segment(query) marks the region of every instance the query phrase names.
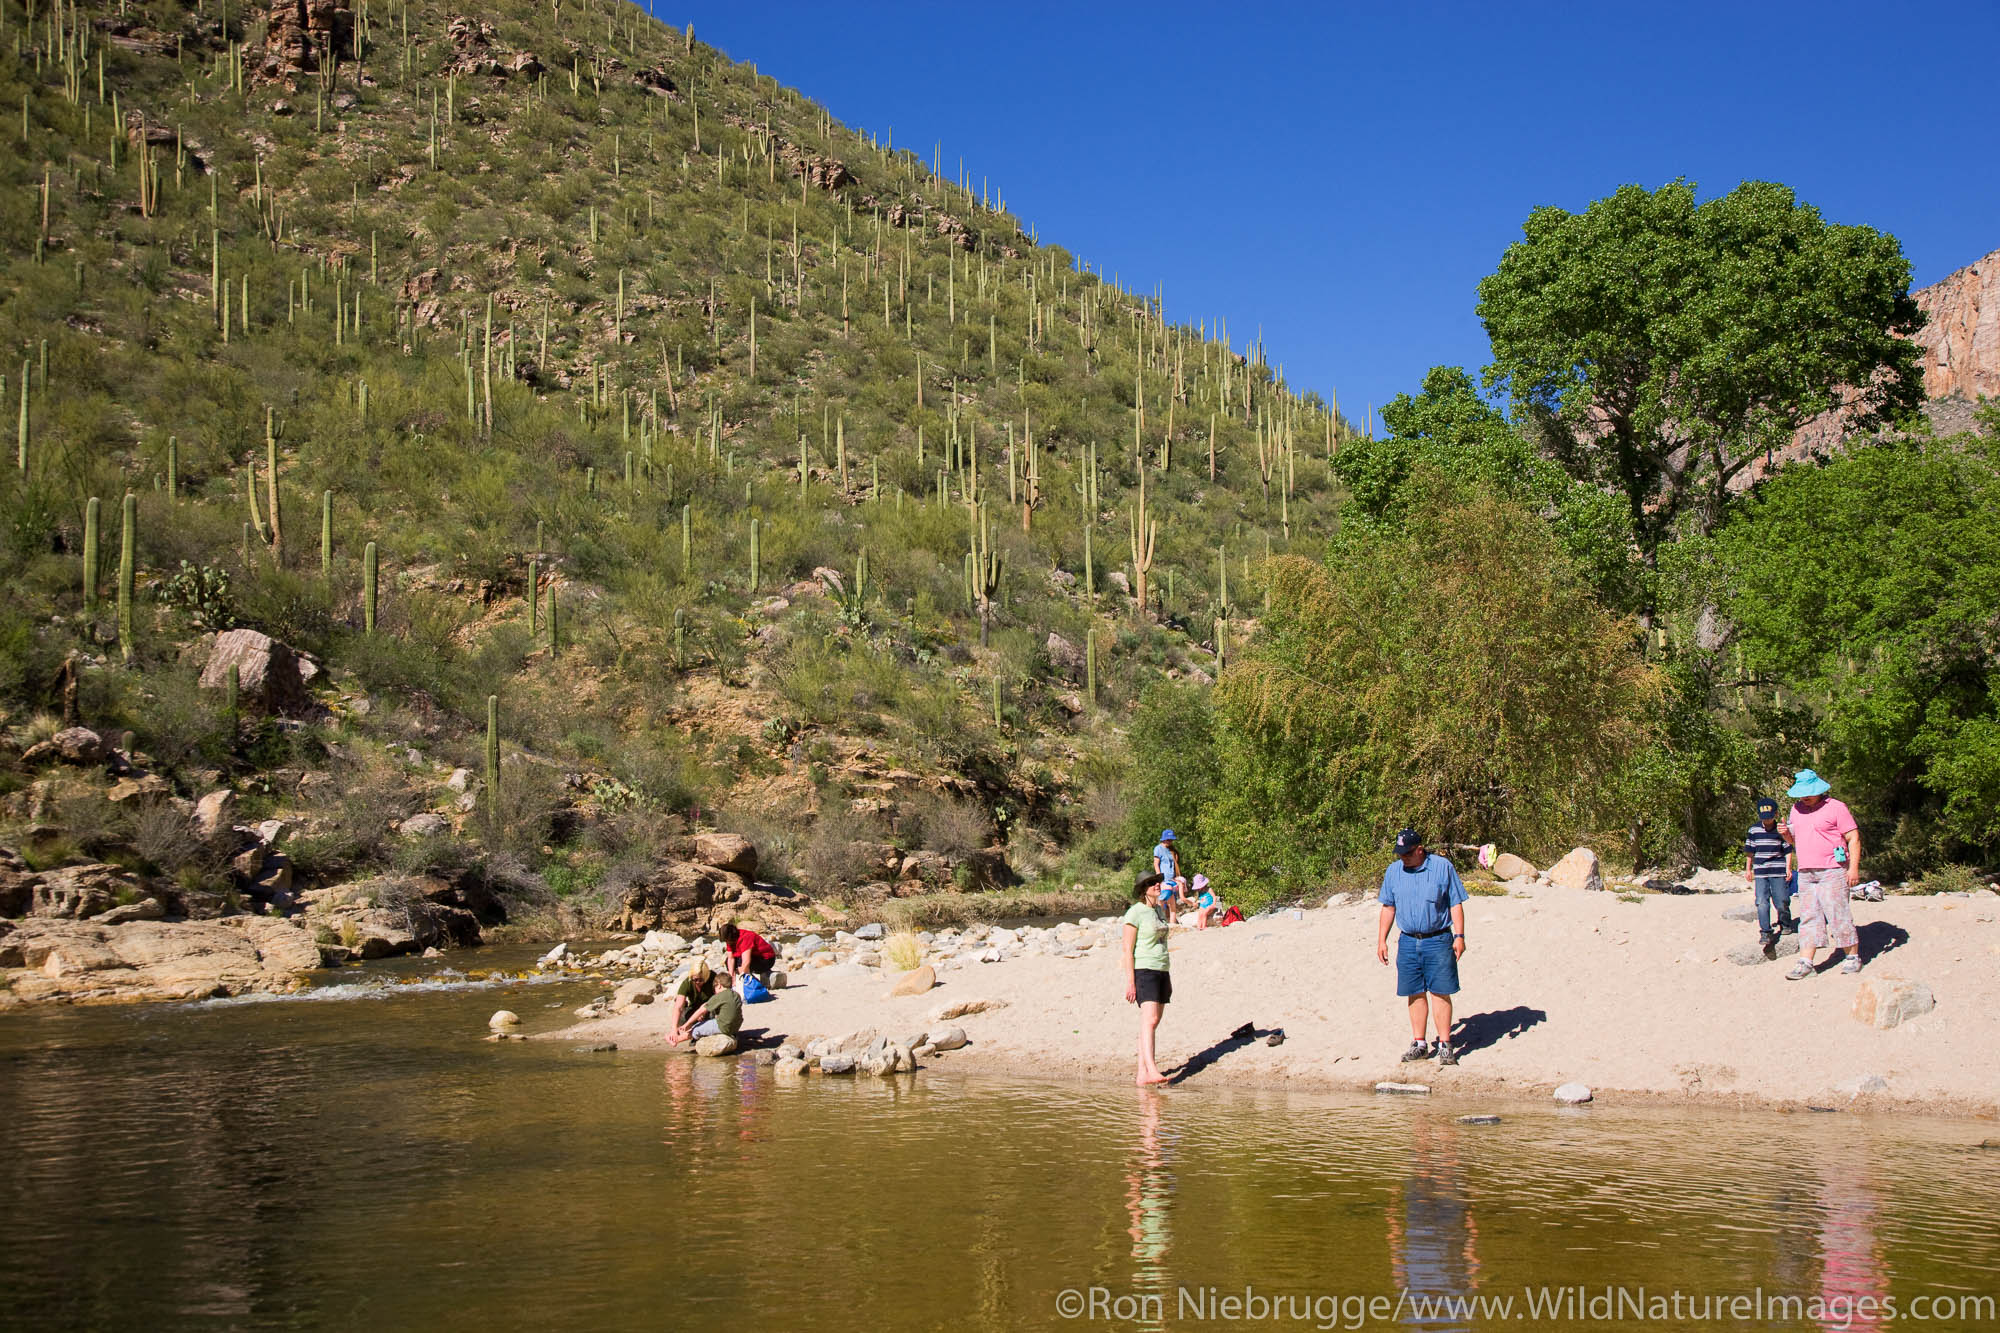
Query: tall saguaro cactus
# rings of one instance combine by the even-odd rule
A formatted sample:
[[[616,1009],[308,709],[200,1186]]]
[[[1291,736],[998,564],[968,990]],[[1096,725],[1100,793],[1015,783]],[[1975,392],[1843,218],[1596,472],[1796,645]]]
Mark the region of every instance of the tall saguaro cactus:
[[[121,659],[128,663],[132,660],[135,640],[135,612],[134,605],[137,515],[137,501],[133,492],[127,491],[123,498],[120,560],[117,587],[117,618]]]
[[[378,548],[375,542],[370,541],[365,545],[363,555],[363,599],[364,631],[371,634],[375,631],[377,623],[379,564]]]
[[[1153,564],[1158,532],[1158,521],[1150,516],[1147,504],[1144,466],[1139,469],[1139,484],[1136,502],[1128,517],[1129,540],[1135,576],[1135,591],[1142,617],[1146,614],[1148,603],[1148,577]]]
[[[100,536],[101,502],[97,496],[88,498],[86,506],[82,559],[83,605],[87,613],[97,608],[100,577]]]
[[[988,644],[993,605],[999,592],[1005,559],[993,544],[989,523],[982,507],[974,520],[968,556],[972,590],[980,619],[980,640],[983,647]]]

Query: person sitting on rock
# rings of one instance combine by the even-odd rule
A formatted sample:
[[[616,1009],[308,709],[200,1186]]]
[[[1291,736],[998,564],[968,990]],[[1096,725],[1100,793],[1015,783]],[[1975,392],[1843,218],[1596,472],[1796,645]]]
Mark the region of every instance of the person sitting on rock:
[[[776,949],[769,941],[756,932],[741,928],[732,922],[723,926],[721,936],[727,951],[725,965],[729,975],[734,978],[752,974],[768,987],[776,957]]]
[[[706,960],[697,959],[693,964],[668,1001],[670,1031],[678,1028],[682,1020],[712,997],[717,988],[715,975]]]
[[[1193,877],[1191,889],[1193,908],[1190,915],[1194,929],[1205,929],[1212,917],[1221,914],[1224,905],[1217,899],[1210,886],[1207,876],[1198,874]]]
[[[740,1030],[743,1012],[741,999],[732,987],[733,978],[726,973],[714,975],[715,991],[699,1008],[686,1016],[668,1037],[669,1046],[677,1046],[687,1040],[716,1035],[736,1037]]]

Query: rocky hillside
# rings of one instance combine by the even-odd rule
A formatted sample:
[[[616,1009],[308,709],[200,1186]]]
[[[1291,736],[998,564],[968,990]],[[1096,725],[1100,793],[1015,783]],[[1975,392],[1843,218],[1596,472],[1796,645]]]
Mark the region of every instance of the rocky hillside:
[[[1259,561],[1330,532],[1339,501],[1328,461],[1347,430],[1330,403],[1292,391],[1266,355],[1049,245],[936,146],[894,146],[627,4],[346,4],[0,3],[0,97],[23,112],[0,171],[0,395],[16,444],[0,499],[0,708],[7,710],[0,838],[35,876],[98,865],[168,918],[307,910],[330,954],[402,913],[398,949],[473,936],[460,918],[694,925],[739,909],[824,917],[886,897],[1106,882],[1131,856],[1121,797],[1121,719],[1150,681],[1210,679],[1260,605]],[[693,840],[714,830],[748,837],[759,854],[749,874],[699,861]]]

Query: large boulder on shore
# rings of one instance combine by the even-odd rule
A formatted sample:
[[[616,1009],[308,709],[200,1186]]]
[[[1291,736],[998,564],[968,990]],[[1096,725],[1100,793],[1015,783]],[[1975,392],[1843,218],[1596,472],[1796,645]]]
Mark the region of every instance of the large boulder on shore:
[[[69,920],[35,919],[9,924],[0,936],[0,968],[12,968],[0,993],[15,1001],[185,1000],[258,991],[285,992],[305,985],[304,974],[320,965],[320,951],[310,935],[295,924],[277,919],[241,916],[207,922],[139,921],[114,925]]]
[[[1492,869],[1496,877],[1503,880],[1512,880],[1534,876],[1537,872],[1533,864],[1516,854],[1502,852],[1495,858]]]
[[[1935,1006],[1935,996],[1925,983],[1897,978],[1883,977],[1867,979],[1860,983],[1852,1008],[1853,1018],[1877,1029],[1893,1028],[1908,1020],[1930,1012]]]
[[[694,843],[695,859],[699,864],[712,867],[748,880],[754,879],[758,869],[759,857],[757,849],[748,839],[733,833],[703,832],[695,835]]]
[[[91,917],[125,903],[135,902],[146,895],[136,878],[118,866],[102,862],[64,867],[42,873],[33,887],[31,913],[33,917],[76,919]]]
[[[1546,872],[1551,883],[1559,888],[1586,890],[1602,890],[1605,886],[1597,853],[1586,847],[1577,847],[1567,854]]]
[[[50,762],[58,762],[88,766],[105,762],[109,751],[99,733],[77,725],[59,731],[49,738],[28,748],[22,755],[23,763],[30,766]]]
[[[248,629],[234,629],[217,634],[199,681],[203,688],[226,689],[230,667],[238,669],[239,704],[248,710],[274,715],[298,716],[309,711],[314,704],[306,682],[318,671],[288,646],[260,632]]]

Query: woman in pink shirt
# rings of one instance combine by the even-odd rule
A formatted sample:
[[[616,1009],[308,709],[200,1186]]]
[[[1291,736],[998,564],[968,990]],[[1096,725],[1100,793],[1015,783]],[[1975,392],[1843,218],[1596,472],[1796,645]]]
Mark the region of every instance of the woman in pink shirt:
[[[1854,818],[1845,803],[1828,797],[1831,785],[1810,769],[1799,771],[1787,795],[1794,800],[1787,826],[1796,853],[1800,899],[1799,961],[1786,975],[1788,980],[1803,980],[1816,974],[1815,953],[1825,946],[1848,955],[1840,970],[1847,975],[1861,971],[1857,934],[1849,904],[1849,890],[1860,883],[1860,838]]]

